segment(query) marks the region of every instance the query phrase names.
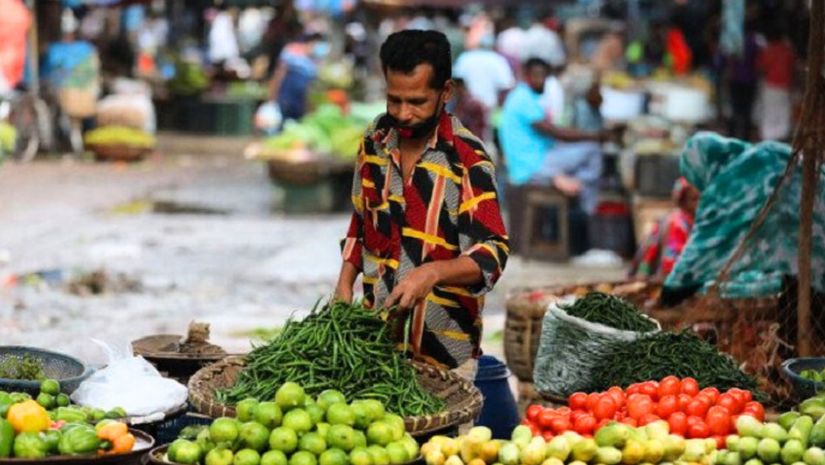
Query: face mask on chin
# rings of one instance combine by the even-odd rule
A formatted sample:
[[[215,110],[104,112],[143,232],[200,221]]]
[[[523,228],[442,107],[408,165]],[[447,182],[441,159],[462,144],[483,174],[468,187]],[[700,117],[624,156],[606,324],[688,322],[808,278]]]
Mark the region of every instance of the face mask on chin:
[[[430,134],[438,125],[441,114],[444,109],[443,103],[432,115],[422,122],[412,125],[401,125],[399,121],[394,117],[390,116],[393,125],[396,129],[400,138],[407,139],[420,139]],[[439,95],[439,100],[441,100],[441,95]]]

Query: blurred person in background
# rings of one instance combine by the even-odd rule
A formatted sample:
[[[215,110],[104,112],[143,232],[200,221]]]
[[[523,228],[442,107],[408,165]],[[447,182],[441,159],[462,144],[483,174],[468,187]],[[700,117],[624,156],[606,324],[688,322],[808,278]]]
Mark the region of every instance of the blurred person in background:
[[[742,51],[738,54],[719,52],[715,58],[715,64],[723,85],[726,89],[730,101],[731,111],[728,120],[728,135],[744,140],[750,140],[752,136],[753,120],[753,110],[757,95],[758,78],[757,61],[759,50],[756,36],[754,19],[746,20],[744,42]]]
[[[544,19],[552,19],[548,14],[546,18],[535,18],[532,24],[525,33],[525,45],[521,53],[521,60],[523,64],[528,58],[539,58],[552,67],[562,67],[566,62],[566,54],[563,43],[559,34],[545,25]]]
[[[668,276],[678,260],[687,241],[694,222],[694,218],[700,195],[699,191],[688,182],[686,178],[682,177],[676,181],[672,193],[672,198],[677,208],[658,220],[654,225],[650,233],[638,251],[632,263],[629,275],[633,277],[653,278],[661,281]]]
[[[757,67],[761,75],[761,100],[760,135],[761,139],[785,140],[789,138],[791,130],[791,93],[796,57],[793,47],[787,39],[778,23],[773,23],[765,30],[766,45],[759,53],[757,60]]]
[[[307,112],[307,98],[310,85],[317,78],[318,68],[312,56],[314,42],[321,38],[317,35],[304,34],[286,44],[283,48],[269,83],[269,100],[277,102],[284,119],[298,120]]]
[[[604,131],[584,131],[556,126],[546,119],[541,97],[550,67],[546,62],[538,58],[531,58],[525,63],[523,73],[525,79],[512,90],[505,101],[499,129],[499,136],[503,153],[507,166],[510,183],[517,186],[527,184],[545,185],[552,186],[570,197],[577,197],[584,212],[590,213],[594,210],[597,202],[598,180],[601,173],[601,151],[599,143],[608,136]]]
[[[483,136],[488,133],[488,120],[486,107],[471,94],[467,88],[465,81],[461,78],[454,78],[455,96],[453,100],[454,104],[452,112],[462,123],[471,132],[483,140],[485,140]]]
[[[27,33],[32,23],[32,15],[21,0],[0,0],[0,10],[3,14],[0,18],[0,96],[10,91],[22,81],[24,76],[27,44]]]

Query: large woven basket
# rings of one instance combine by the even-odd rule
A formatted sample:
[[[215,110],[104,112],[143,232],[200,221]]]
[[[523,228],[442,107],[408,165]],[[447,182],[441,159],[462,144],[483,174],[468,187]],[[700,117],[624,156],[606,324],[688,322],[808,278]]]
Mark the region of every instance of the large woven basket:
[[[482,394],[472,383],[446,370],[415,361],[412,362],[418,373],[418,379],[422,386],[436,396],[444,400],[448,407],[442,412],[433,415],[404,418],[406,430],[413,436],[423,436],[430,433],[473,421],[479,415],[483,401]],[[214,395],[217,389],[229,388],[233,385],[244,365],[243,357],[227,357],[221,361],[203,368],[190,378],[188,385],[190,404],[199,412],[213,418],[224,416],[235,417],[235,410],[233,406],[218,403]]]
[[[343,161],[331,158],[324,157],[322,158],[299,161],[291,161],[279,159],[272,159],[267,161],[268,172],[270,179],[275,182],[301,186],[312,185],[331,175],[344,174],[351,174],[354,168],[354,162],[348,161]]]
[[[227,356],[226,352],[216,353],[208,353],[196,354],[164,351],[160,348],[181,340],[184,336],[171,334],[158,334],[145,337],[132,341],[133,354],[142,356],[156,367],[161,373],[186,385],[190,377],[198,370],[203,367],[221,360]]]
[[[127,146],[128,145],[111,145],[91,144],[86,147],[93,152],[96,160],[100,161],[125,162],[137,162],[143,160],[148,154],[152,152],[151,148]]]

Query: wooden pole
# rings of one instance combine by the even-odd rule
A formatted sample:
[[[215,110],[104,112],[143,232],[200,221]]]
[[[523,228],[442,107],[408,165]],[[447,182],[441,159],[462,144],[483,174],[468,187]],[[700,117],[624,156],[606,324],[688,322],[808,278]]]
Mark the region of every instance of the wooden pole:
[[[802,166],[802,188],[800,210],[800,229],[798,247],[798,290],[797,329],[798,352],[800,356],[808,356],[812,354],[812,342],[810,338],[811,280],[811,266],[813,215],[817,186],[822,138],[822,110],[823,80],[822,73],[825,50],[825,0],[813,0],[811,4],[810,34],[808,51],[809,57],[807,75],[805,106],[801,127],[794,140],[795,150],[801,150],[803,159]]]

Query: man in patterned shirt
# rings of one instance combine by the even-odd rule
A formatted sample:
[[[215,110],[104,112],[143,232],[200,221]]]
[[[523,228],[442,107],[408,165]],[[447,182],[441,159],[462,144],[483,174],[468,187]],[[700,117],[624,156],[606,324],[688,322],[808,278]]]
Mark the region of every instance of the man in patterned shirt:
[[[483,295],[492,288],[504,269],[509,252],[507,235],[500,213],[493,165],[480,140],[443,108],[453,93],[450,50],[446,37],[438,31],[405,30],[391,35],[381,47],[380,56],[387,85],[387,112],[377,118],[367,130],[356,164],[352,196],[354,211],[346,238],[342,241],[343,261],[335,297],[348,302],[352,300],[354,281],[362,273],[365,304],[376,308],[396,308],[411,319],[408,336],[413,355],[430,363],[451,369],[468,378],[474,377],[480,350]]]

